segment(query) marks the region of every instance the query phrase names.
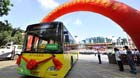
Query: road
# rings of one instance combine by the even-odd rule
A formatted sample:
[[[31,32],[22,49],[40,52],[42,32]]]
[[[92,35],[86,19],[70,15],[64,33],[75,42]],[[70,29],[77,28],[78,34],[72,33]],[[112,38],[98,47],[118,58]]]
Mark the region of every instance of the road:
[[[124,66],[124,70],[125,68],[124,72],[120,72],[118,69],[118,66],[115,64],[109,64],[108,61],[108,57],[105,55],[100,56],[102,57],[102,62],[103,62],[102,64],[98,64],[98,60],[97,56],[91,55],[80,55],[80,59],[79,60],[73,68],[69,74],[67,78],[139,78],[140,76],[140,68],[136,68],[139,69],[138,72],[138,74],[136,75],[130,73],[129,70],[129,66],[127,65]]]
[[[103,62],[102,64],[98,64],[98,60],[97,56],[93,55],[79,55],[79,59],[78,62],[77,62],[69,73],[67,77],[65,78],[139,78],[140,76],[140,68],[138,67],[137,66],[138,74],[136,75],[132,74],[129,72],[129,68],[126,64],[124,67],[125,71],[124,72],[120,72],[118,69],[118,66],[115,64],[108,64],[108,60],[107,56],[103,55],[102,56],[102,62]],[[9,60],[7,61],[0,61],[0,78],[28,78],[26,77],[24,77],[18,74],[17,75],[15,61],[11,61]],[[31,78],[31,77],[27,77],[29,78]]]

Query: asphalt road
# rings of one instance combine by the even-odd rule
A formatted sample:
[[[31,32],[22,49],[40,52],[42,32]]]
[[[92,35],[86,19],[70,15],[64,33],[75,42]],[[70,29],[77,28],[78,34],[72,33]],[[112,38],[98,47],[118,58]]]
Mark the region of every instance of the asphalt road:
[[[130,73],[129,70],[129,66],[125,65],[124,67],[125,71],[124,72],[120,72],[118,69],[118,66],[115,64],[108,64],[108,59],[106,55],[102,56],[102,60],[103,62],[102,64],[98,64],[98,60],[97,56],[93,55],[80,55],[79,58],[78,62],[77,62],[69,73],[67,77],[65,78],[140,78],[140,67],[137,67],[138,73],[135,75]],[[12,61],[8,60],[5,60],[7,61],[0,61],[0,78],[34,78],[32,77],[24,77],[18,74],[17,75],[16,69],[17,65],[16,67],[15,61],[11,60]]]
[[[20,78],[21,76],[17,74],[16,69],[15,61],[11,60],[2,60],[4,61],[0,61],[0,78]]]

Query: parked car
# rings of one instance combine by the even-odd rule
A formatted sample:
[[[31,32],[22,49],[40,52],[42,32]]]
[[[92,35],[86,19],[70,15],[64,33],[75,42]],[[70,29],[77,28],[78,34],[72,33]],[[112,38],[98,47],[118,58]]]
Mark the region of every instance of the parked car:
[[[21,53],[22,49],[22,45],[14,45],[10,43],[8,44],[5,45],[7,46],[2,46],[0,49],[0,58],[1,60],[6,59],[14,59],[18,58],[18,57]]]

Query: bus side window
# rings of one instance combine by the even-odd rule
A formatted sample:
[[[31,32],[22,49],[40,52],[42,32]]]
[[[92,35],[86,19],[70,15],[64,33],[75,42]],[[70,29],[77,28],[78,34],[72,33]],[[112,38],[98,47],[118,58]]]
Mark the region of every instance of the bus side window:
[[[69,35],[65,35],[65,42],[68,43],[69,43]]]

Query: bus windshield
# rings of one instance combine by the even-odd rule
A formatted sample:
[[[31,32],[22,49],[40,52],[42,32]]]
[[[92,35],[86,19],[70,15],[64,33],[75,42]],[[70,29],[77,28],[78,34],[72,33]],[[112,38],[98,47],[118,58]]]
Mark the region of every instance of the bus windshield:
[[[24,52],[36,52],[34,53],[39,52],[53,53],[51,52],[55,53],[59,53],[61,52],[61,48],[60,45],[62,45],[61,42],[61,37],[60,39],[61,35],[61,27],[60,29],[59,25],[50,23],[44,23],[46,24],[42,23],[44,24],[36,24],[28,26],[26,30],[26,34],[24,48]]]

